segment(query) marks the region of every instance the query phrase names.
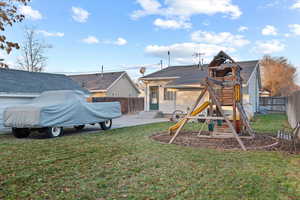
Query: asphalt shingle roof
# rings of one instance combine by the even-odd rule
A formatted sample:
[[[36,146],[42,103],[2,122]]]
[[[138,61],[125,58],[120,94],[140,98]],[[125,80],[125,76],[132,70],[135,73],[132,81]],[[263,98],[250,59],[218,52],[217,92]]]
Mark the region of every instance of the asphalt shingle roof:
[[[73,80],[77,82],[78,84],[86,89],[91,90],[105,90],[109,88],[113,83],[115,81],[122,75],[126,72],[123,71],[121,72],[103,73],[92,74],[74,75],[70,76]]]
[[[45,91],[62,90],[79,90],[88,93],[88,91],[84,89],[70,78],[65,75],[58,74],[44,73],[31,72],[19,70],[7,69],[0,68],[0,92],[9,93],[41,93]]]
[[[190,65],[186,66],[171,66],[164,69],[145,76],[141,78],[159,78],[176,77],[180,77],[173,81],[168,84],[169,85],[182,85],[197,84],[202,80],[208,76],[207,71],[207,66],[209,65],[204,65],[202,70],[197,66],[199,65]],[[258,60],[255,60],[251,61],[237,62],[240,66],[242,68],[241,75],[244,83],[246,83],[249,79],[252,73],[259,61]]]

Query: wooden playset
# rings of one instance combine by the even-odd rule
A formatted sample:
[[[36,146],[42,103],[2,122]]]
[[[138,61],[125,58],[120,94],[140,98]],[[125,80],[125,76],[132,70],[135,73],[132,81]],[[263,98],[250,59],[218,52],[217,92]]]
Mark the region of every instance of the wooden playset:
[[[243,106],[241,68],[232,58],[222,51],[221,51],[207,67],[208,72],[208,76],[202,84],[204,87],[190,112],[181,120],[176,124],[169,128],[169,133],[173,136],[169,143],[172,144],[181,131],[185,124],[192,119],[202,119],[209,123],[210,135],[203,135],[201,130],[198,136],[200,137],[223,138],[235,137],[236,139],[243,150],[247,150],[241,138],[243,137],[254,138],[255,134],[252,129]],[[208,108],[208,113],[206,117],[200,117],[199,114]],[[230,110],[230,114],[225,113],[225,108]],[[203,103],[204,98],[208,99]],[[214,125],[216,121],[218,125]]]

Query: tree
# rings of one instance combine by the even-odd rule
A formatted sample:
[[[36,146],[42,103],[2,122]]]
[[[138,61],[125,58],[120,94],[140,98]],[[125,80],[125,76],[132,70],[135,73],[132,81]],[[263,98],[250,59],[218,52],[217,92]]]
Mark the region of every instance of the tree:
[[[1,0],[0,3],[0,31],[4,32],[7,26],[11,26],[15,23],[21,22],[26,17],[23,15],[18,13],[18,8],[17,6],[21,4],[26,5],[31,0]],[[12,42],[7,40],[6,36],[2,33],[1,35],[0,33],[0,48],[4,50],[9,54],[12,50],[14,48],[19,49],[19,47],[18,43]]]
[[[47,58],[44,54],[46,49],[51,47],[52,46],[48,45],[36,38],[36,33],[35,29],[31,28],[26,28],[25,31],[25,39],[22,45],[21,46],[21,54],[20,58],[17,59],[17,63],[20,69],[32,72],[39,72],[43,71],[47,63]]]
[[[287,59],[283,57],[276,57],[264,56],[264,57],[261,62],[261,65],[263,69],[263,75],[262,73],[263,79],[263,88],[267,90],[272,93],[270,94],[273,96],[286,96],[299,89],[299,88],[300,87],[295,84],[296,73],[296,69],[293,65],[289,63]]]

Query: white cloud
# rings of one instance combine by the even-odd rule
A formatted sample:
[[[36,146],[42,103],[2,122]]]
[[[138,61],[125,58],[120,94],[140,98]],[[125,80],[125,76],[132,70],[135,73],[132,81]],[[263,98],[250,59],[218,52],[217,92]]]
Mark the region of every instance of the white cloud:
[[[271,35],[276,36],[278,34],[277,31],[276,27],[275,27],[271,25],[266,25],[262,30],[262,35]]]
[[[210,22],[206,20],[207,21],[202,22],[202,25],[207,26],[211,25],[210,24]]]
[[[238,32],[244,32],[248,30],[249,28],[245,26],[241,26],[238,28]]]
[[[154,15],[173,16],[190,17],[193,15],[204,14],[209,15],[213,15],[219,13],[229,16],[234,19],[239,18],[242,14],[240,8],[236,5],[232,4],[231,0],[200,0],[202,1],[196,0],[165,0],[165,6],[161,5],[158,0],[137,0],[137,2],[143,9],[135,11],[132,15],[133,18],[137,18],[142,17],[148,15]]]
[[[191,34],[191,37],[194,42],[203,42],[211,44],[220,44],[224,45],[229,46],[241,47],[246,45],[250,43],[250,41],[246,39],[245,38],[244,36],[240,35],[233,35],[232,33],[228,32],[224,32],[218,33],[203,31],[199,30],[201,31],[197,31]]]
[[[72,7],[72,14],[73,12],[72,18],[76,21],[80,23],[84,23],[87,22],[88,19],[90,14],[89,12],[81,8],[77,7]]]
[[[140,5],[142,9],[134,11],[131,15],[132,19],[137,19],[145,16],[152,15],[156,15],[165,17],[167,19],[157,19],[154,21],[154,25],[164,28],[178,29],[178,27],[183,28],[189,28],[193,25],[190,22],[192,15],[198,15],[203,14],[208,15],[223,14],[224,16],[228,16],[233,19],[239,18],[243,14],[238,6],[233,4],[231,0],[169,0],[165,0],[163,4],[156,0],[135,0]]]
[[[172,61],[174,62],[175,60],[176,64],[189,64],[193,63],[193,55],[197,52],[202,52],[206,53],[204,59],[208,60],[212,58],[214,56],[221,50],[231,53],[236,51],[235,48],[227,47],[218,45],[210,44],[203,44],[195,43],[189,42],[191,43],[178,43],[170,45],[163,46],[157,45],[150,45],[145,48],[145,53],[152,56],[162,58],[167,58],[168,52],[169,50],[171,53]]]
[[[258,41],[257,40],[256,45],[253,50],[254,52],[262,54],[270,54],[280,52],[284,50],[286,46],[286,45],[281,42],[278,40],[272,40],[268,41]]]
[[[89,44],[100,44],[98,43],[112,45],[123,46],[129,43],[128,42],[125,38],[120,37],[115,40],[99,40],[97,37],[93,36],[89,36],[86,38],[82,39],[82,42]]]
[[[161,8],[161,4],[158,1],[154,0],[136,0],[136,1],[142,8],[142,10],[138,10],[133,12],[131,16],[135,19],[148,15],[159,14],[161,13],[160,8]]]
[[[281,3],[281,1],[279,0],[272,0],[272,1],[268,3],[264,6],[263,7],[263,8],[267,8],[276,7],[280,5]]]
[[[288,25],[289,28],[291,33],[294,35],[298,35],[296,36],[300,35],[300,24],[292,24]]]
[[[118,38],[117,39],[114,43],[115,45],[122,46],[126,45],[128,43],[126,39],[120,37]]]
[[[99,42],[98,38],[97,38],[94,36],[88,36],[88,37],[83,39],[82,41],[85,43],[90,44],[98,44]]]
[[[64,37],[64,33],[58,32],[50,32],[43,30],[38,30],[37,33],[40,34],[44,35],[46,37]]]
[[[42,14],[37,10],[32,9],[32,7],[30,6],[22,6],[18,9],[20,9],[20,13],[22,14],[26,17],[33,20],[39,20],[43,18]]]
[[[192,24],[186,21],[182,20],[166,20],[159,18],[154,21],[154,25],[160,28],[165,29],[188,29],[192,27]]]
[[[300,9],[300,0],[298,0],[289,8],[294,9]]]

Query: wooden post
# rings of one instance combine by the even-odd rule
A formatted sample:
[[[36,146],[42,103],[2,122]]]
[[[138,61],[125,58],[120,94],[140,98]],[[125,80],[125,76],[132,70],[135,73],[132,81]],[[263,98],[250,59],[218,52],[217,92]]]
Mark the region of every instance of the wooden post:
[[[236,131],[237,131],[238,126],[237,124],[237,120],[236,105],[236,84],[233,84],[233,91],[232,89],[233,93],[233,103],[232,107],[233,111],[233,124]],[[233,81],[236,81],[237,79],[237,71],[236,67],[232,67]]]
[[[175,134],[169,142],[169,144],[172,144],[176,138],[179,134],[181,130],[185,125],[188,121],[189,120],[188,118],[197,107],[199,104],[202,98],[203,98],[207,91],[208,87],[206,86],[204,90],[202,91],[197,100],[194,106],[193,107],[193,108],[186,116],[183,120],[181,125],[180,126],[177,130]]]
[[[243,123],[245,126],[247,130],[252,137],[255,137],[255,134],[250,125],[250,123],[245,112],[245,111],[242,106],[241,103],[237,103],[237,107],[239,111],[240,115],[241,119],[242,117]]]
[[[235,86],[233,86],[233,107],[232,105],[233,111],[233,124],[236,131],[237,131],[237,122],[236,117],[237,119],[236,110],[236,106],[235,91]]]
[[[240,138],[239,137],[234,127],[228,118],[225,114],[218,100],[217,99],[215,94],[213,90],[210,85],[209,81],[207,81],[208,86],[208,90],[212,99],[217,107],[218,107],[222,116],[223,116],[229,127],[232,131],[233,134],[237,140],[241,147],[244,151],[248,151],[247,150],[244,144]]]

